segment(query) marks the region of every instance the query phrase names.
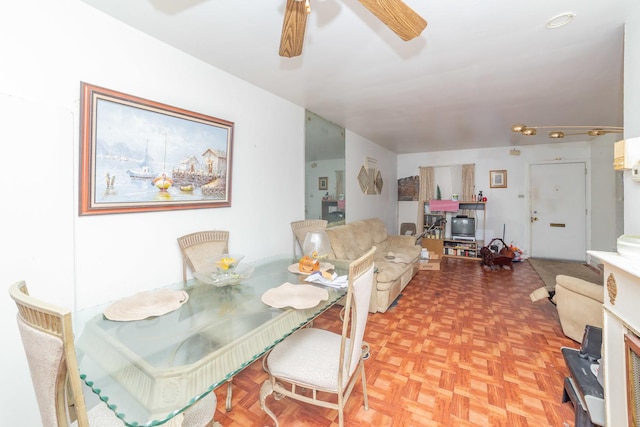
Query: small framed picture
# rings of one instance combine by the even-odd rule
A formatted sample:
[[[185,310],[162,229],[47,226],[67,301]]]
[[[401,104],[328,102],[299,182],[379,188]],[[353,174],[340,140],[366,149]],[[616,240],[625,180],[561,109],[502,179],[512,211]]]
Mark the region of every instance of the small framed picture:
[[[328,177],[319,177],[319,190],[327,190],[328,188]]]
[[[490,173],[490,188],[507,188],[507,170],[491,170]]]

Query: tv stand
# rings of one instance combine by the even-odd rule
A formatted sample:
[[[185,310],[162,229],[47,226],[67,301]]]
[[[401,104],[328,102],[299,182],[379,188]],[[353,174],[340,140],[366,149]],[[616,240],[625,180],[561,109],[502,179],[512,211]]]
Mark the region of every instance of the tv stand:
[[[480,255],[478,246],[478,242],[474,239],[470,240],[464,239],[465,240],[457,239],[444,239],[443,240],[443,247],[444,253],[442,255],[453,258],[479,259]]]
[[[422,241],[422,245],[432,251],[438,253],[442,253],[444,257],[477,260],[481,260],[480,249],[484,244],[484,240],[476,240],[475,238],[467,238],[445,237],[445,225],[447,220],[447,216],[464,216],[464,213],[448,212],[435,212],[430,210],[429,205],[429,201],[423,201],[422,205],[424,214],[422,228],[423,232],[430,230],[430,225],[436,223],[440,226],[436,227],[435,234],[433,229],[428,233]],[[486,202],[470,201],[472,202],[459,201],[459,211],[476,211],[477,214],[482,213],[482,215],[476,215],[477,221],[481,221],[483,239],[485,234]],[[480,223],[477,228],[480,229]]]

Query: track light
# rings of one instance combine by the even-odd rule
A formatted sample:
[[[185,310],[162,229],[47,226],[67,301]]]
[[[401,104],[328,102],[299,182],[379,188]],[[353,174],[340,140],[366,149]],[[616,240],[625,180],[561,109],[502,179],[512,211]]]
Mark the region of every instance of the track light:
[[[549,138],[556,139],[561,139],[566,136],[579,135],[587,135],[593,137],[604,135],[610,133],[623,133],[623,127],[603,126],[527,126],[523,124],[516,124],[512,126],[511,130],[526,136],[532,136],[537,134],[537,130],[551,130],[548,135]],[[566,132],[556,129],[563,129],[569,132]]]

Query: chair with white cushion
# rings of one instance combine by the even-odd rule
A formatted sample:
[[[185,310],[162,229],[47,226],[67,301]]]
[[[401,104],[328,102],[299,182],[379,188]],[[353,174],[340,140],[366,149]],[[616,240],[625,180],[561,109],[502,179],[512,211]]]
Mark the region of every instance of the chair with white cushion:
[[[373,283],[374,268],[373,257],[376,248],[372,247],[368,252],[349,265],[348,286],[345,305],[342,314],[342,334],[315,328],[303,328],[276,345],[263,360],[264,367],[270,377],[263,383],[260,394],[261,408],[278,424],[276,416],[266,405],[266,398],[275,392],[275,398],[290,397],[303,402],[339,410],[339,426],[344,426],[344,407],[358,379],[362,380],[364,410],[368,410],[368,402],[364,361],[369,354],[369,345],[363,341]]]
[[[216,255],[228,253],[228,246],[229,232],[220,230],[208,230],[193,233],[182,236],[177,239],[183,258],[183,282],[186,282],[187,265],[191,271],[201,271],[207,267],[210,263],[210,259]]]
[[[31,374],[42,421],[44,427],[72,426],[87,427],[116,427],[125,425],[105,403],[100,401],[96,406],[87,411],[75,350],[71,314],[69,310],[44,302],[29,296],[25,281],[20,281],[11,286],[9,292],[18,309],[17,320]],[[176,417],[176,421],[182,420],[182,427],[205,427],[213,420],[217,401],[215,393],[211,392],[185,412]]]

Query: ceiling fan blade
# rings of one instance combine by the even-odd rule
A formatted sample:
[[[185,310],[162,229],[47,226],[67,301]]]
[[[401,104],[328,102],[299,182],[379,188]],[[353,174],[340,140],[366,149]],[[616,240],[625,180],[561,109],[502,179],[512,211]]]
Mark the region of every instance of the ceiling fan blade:
[[[291,0],[287,0],[284,19],[282,29],[279,55],[285,57],[292,57],[299,56],[302,52],[307,16],[307,9],[304,1]]]
[[[401,0],[358,0],[365,7],[401,38],[406,41],[410,40],[419,35],[427,27],[427,22]]]

